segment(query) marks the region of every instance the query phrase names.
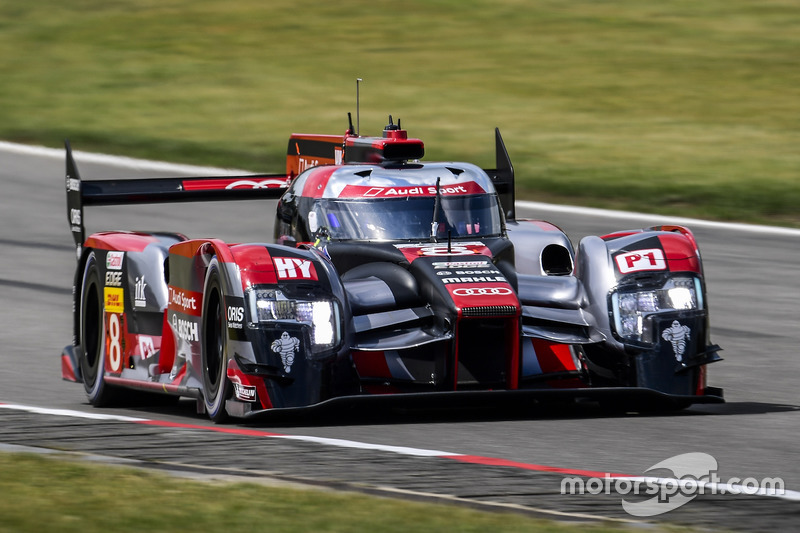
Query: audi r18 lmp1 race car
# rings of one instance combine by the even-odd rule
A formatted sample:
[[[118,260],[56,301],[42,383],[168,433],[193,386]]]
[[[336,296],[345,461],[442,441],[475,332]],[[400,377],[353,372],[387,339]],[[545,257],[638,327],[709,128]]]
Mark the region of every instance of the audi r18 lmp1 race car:
[[[214,420],[349,401],[392,399],[421,405],[479,405],[500,396],[522,405],[552,398],[627,403],[633,411],[650,404],[679,408],[698,402],[723,402],[721,389],[707,386],[706,365],[719,360],[719,347],[710,343],[707,298],[700,253],[690,230],[677,226],[663,226],[582,238],[576,248],[559,228],[544,221],[515,219],[513,169],[498,129],[495,133],[497,168],[487,170],[462,162],[423,163],[424,142],[410,137],[391,118],[381,137],[361,137],[351,125],[345,135],[293,134],[288,143],[286,173],[223,177],[81,180],[70,148],[66,143],[68,217],[79,255],[74,284],[74,337],[61,355],[63,378],[83,383],[90,403],[100,407],[127,389],[190,397]],[[179,233],[103,232],[85,237],[83,206],[254,198],[278,199],[273,243],[228,243],[212,239],[190,239]]]

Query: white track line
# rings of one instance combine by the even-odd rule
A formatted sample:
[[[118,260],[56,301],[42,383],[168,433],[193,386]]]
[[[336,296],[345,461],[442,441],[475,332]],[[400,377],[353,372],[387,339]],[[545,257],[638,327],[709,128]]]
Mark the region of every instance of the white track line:
[[[716,222],[691,218],[630,212],[526,201],[516,201],[516,207],[539,211],[554,212],[585,216],[634,220],[658,221],[665,224],[677,224],[695,227],[706,227],[734,231],[800,237],[800,229],[748,224]],[[162,162],[78,151],[72,152],[79,162],[102,164],[135,170],[159,172],[173,172],[177,174],[206,175],[247,175],[255,172],[245,170],[208,167]],[[31,156],[64,159],[65,150],[0,141],[0,152],[5,152]]]
[[[738,223],[731,223],[665,215],[631,212],[565,205],[550,204],[528,201],[515,201],[516,208],[525,208],[533,210],[603,218],[611,218],[638,221],[646,220],[650,223],[681,225],[692,227],[704,227],[741,232],[778,235],[796,237],[800,237],[800,229]]]
[[[8,404],[0,403],[0,408],[5,409],[29,412],[35,414],[40,414],[67,417],[80,418],[96,420],[132,422],[145,422],[147,419],[99,413],[86,412],[73,410],[63,409],[46,408],[15,404]]]
[[[316,437],[312,436],[278,434],[265,431],[246,429],[238,430],[234,428],[177,423],[141,418],[63,409],[46,408],[17,404],[0,403],[0,408],[27,412],[37,414],[99,420],[116,421],[168,427],[219,432],[266,438],[277,438],[301,441],[342,448],[352,448],[388,452],[406,456],[423,457],[456,458],[472,457],[457,453],[434,450],[366,443],[341,439]],[[735,484],[705,483],[703,484],[716,489],[725,489],[721,494],[746,494],[750,496],[773,497],[790,501],[800,501],[800,492],[786,489],[780,495],[763,490],[751,495],[744,486]],[[628,476],[607,473],[611,480],[643,480],[659,486],[676,486],[685,482],[676,478],[665,478],[645,476]],[[483,457],[475,456],[473,460],[465,461],[465,464],[487,464]],[[585,477],[578,469],[572,473]],[[569,474],[569,469],[561,469],[565,475]],[[520,469],[526,465],[520,464]],[[549,471],[537,469],[534,471]]]
[[[135,170],[159,172],[174,172],[180,174],[203,175],[243,175],[254,174],[251,171],[180,164],[93,153],[73,150],[73,154],[77,162],[100,164]],[[60,149],[26,145],[0,141],[0,152],[6,152],[16,154],[65,160],[65,149]]]
[[[346,448],[363,449],[377,451],[382,451],[404,455],[420,457],[439,457],[460,456],[461,454],[441,451],[398,446],[373,444],[341,439],[309,436],[293,435],[275,435],[274,438],[278,438],[316,443],[331,446]]]

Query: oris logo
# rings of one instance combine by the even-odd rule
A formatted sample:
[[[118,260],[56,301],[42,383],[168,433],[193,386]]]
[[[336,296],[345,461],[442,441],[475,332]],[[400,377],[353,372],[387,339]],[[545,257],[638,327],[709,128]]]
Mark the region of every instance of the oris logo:
[[[227,314],[228,326],[235,329],[242,329],[244,324],[242,324],[244,317],[244,308],[240,306],[229,306],[227,310]]]
[[[505,287],[483,287],[479,288],[458,288],[452,291],[452,294],[456,296],[494,296],[509,295],[513,294],[512,289]]]

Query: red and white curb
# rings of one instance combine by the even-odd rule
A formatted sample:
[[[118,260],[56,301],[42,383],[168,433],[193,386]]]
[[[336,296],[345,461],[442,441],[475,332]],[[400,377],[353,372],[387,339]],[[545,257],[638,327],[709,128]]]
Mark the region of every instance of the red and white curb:
[[[675,486],[683,483],[681,479],[633,475],[526,463],[505,459],[463,454],[455,452],[378,444],[342,439],[297,435],[291,435],[240,427],[211,426],[196,424],[191,424],[111,414],[13,404],[0,403],[0,409],[20,411],[36,414],[106,421],[118,421],[165,428],[199,430],[232,435],[301,441],[334,447],[378,451],[416,457],[428,457],[448,459],[475,465],[507,467],[523,470],[591,478],[639,481],[644,481],[657,486]],[[746,493],[755,496],[774,497],[790,501],[800,501],[800,491],[786,490],[779,494],[763,491],[754,493],[745,491],[746,487],[728,483],[710,483],[702,483],[705,488],[724,494]]]

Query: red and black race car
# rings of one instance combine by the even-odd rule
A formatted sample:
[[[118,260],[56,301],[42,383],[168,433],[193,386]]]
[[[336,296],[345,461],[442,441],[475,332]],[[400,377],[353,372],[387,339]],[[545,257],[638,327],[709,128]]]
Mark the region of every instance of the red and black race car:
[[[291,135],[285,174],[81,181],[67,142],[67,189],[68,217],[79,255],[74,284],[74,338],[61,355],[63,378],[83,383],[91,404],[103,405],[126,389],[197,398],[198,407],[214,420],[370,398],[426,405],[488,402],[499,397],[523,404],[549,398],[621,402],[636,410],[649,403],[678,408],[697,402],[723,402],[721,389],[706,386],[706,365],[720,359],[709,339],[708,308],[700,253],[690,230],[675,225],[582,238],[575,251],[569,238],[551,223],[515,218],[513,168],[498,130],[496,134],[497,168],[487,170],[462,162],[422,162],[424,142],[412,138],[391,120],[381,137],[359,137],[351,125],[345,135]],[[179,233],[103,232],[84,237],[83,206],[257,198],[278,199],[274,243],[229,244],[214,239],[190,239]]]

